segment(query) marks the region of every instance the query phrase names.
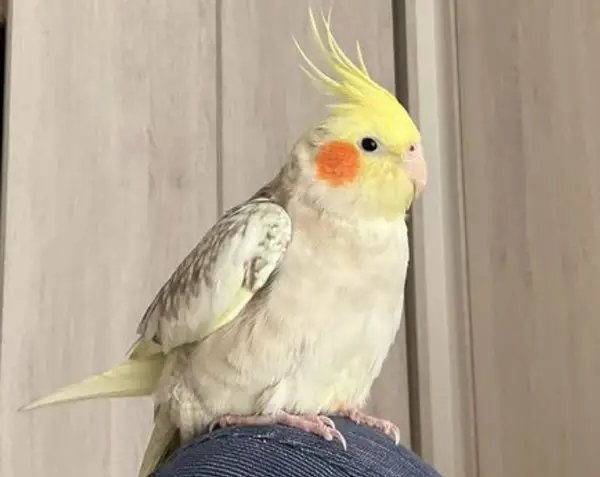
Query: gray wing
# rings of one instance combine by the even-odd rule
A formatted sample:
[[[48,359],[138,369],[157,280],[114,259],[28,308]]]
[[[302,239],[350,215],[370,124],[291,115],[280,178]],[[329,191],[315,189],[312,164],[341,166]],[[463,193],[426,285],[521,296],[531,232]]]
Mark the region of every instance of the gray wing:
[[[257,198],[230,210],[209,230],[201,241],[187,256],[160,290],[143,317],[138,328],[141,340],[158,344],[165,353],[177,346],[201,340],[221,327],[235,319],[258,290],[262,287],[277,268],[284,256],[292,236],[292,222],[284,207],[266,199]]]

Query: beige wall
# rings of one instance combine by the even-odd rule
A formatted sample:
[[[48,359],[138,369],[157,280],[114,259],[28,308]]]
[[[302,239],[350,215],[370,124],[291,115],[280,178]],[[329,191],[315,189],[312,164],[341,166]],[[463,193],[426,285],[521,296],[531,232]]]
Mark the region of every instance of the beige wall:
[[[600,392],[600,226],[600,56],[600,3],[595,0],[564,2],[560,0],[511,0],[503,1],[459,0],[446,4],[420,0],[408,2],[413,45],[412,100],[420,118],[426,144],[433,153],[432,182],[416,218],[418,300],[421,383],[425,452],[447,476],[512,477],[599,476],[600,412],[597,405]],[[450,418],[439,409],[450,409]]]
[[[322,113],[322,99],[297,68],[298,57],[290,36],[307,39],[307,2],[253,1],[150,0],[146,2],[59,0],[18,0],[13,6],[9,52],[3,196],[4,252],[0,386],[0,476],[134,476],[151,424],[151,404],[148,399],[81,403],[19,415],[14,410],[31,399],[110,366],[122,357],[134,336],[140,314],[171,271],[223,209],[245,198],[274,173],[297,135]],[[353,9],[336,8],[333,24],[341,43],[350,50],[359,38],[372,74],[390,88],[394,85],[391,3],[360,0]],[[400,336],[376,388],[371,409],[402,424],[404,443],[409,441],[404,335]]]
[[[600,175],[600,3],[595,0],[581,0],[577,2],[521,0],[489,2],[458,0],[458,41],[460,70],[467,238],[480,477],[580,476],[599,476],[600,411],[597,404],[600,393]]]
[[[410,320],[414,325],[408,335],[411,369],[415,378],[411,380],[414,422],[418,424],[413,447],[446,477],[459,477],[475,475],[476,457],[472,396],[470,391],[472,378],[469,350],[470,346],[467,293],[466,260],[462,182],[457,57],[457,47],[455,39],[455,12],[453,3],[434,0],[407,0],[401,3],[405,10],[407,74],[409,108],[421,128],[429,172],[428,188],[413,210],[413,264],[412,287],[415,293]]]
[[[60,1],[61,9],[40,0],[14,1],[9,49],[2,199],[4,257],[0,373],[0,475],[133,475],[150,428],[150,400],[81,403],[24,415],[14,413],[18,406],[61,385],[108,367],[122,357],[133,335],[140,315],[169,272],[224,209],[245,198],[274,173],[297,134],[322,112],[322,100],[297,68],[298,58],[289,34],[307,40],[307,2],[249,1],[180,1],[152,0],[146,3]],[[396,0],[395,6],[406,9],[408,78],[397,78],[407,85],[411,108],[423,132],[432,177],[426,193],[413,214],[414,252],[409,337],[402,332],[375,389],[370,410],[401,423],[404,441],[413,445],[447,477],[600,476],[596,450],[600,437],[599,388],[600,296],[600,150],[600,67],[596,45],[600,44],[600,4],[595,0],[563,1]],[[361,39],[369,68],[388,88],[394,85],[392,2],[359,1],[356,7],[334,9],[334,28],[346,49]],[[410,340],[413,408],[413,430],[409,427],[406,339]]]

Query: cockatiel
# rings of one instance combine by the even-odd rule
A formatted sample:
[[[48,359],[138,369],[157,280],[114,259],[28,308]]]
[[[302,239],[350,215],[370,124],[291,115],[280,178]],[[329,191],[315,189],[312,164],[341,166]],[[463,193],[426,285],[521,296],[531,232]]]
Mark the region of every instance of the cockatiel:
[[[369,76],[357,43],[358,67],[342,51],[331,32],[329,19],[322,18],[327,35],[323,41],[311,11],[311,27],[332,74],[324,74],[295,43],[306,63],[302,70],[337,100],[326,117],[299,138],[278,175],[248,200],[225,213],[176,269],[146,311],[138,328],[139,337],[122,364],[25,406],[25,410],[62,402],[102,397],[155,395],[155,425],[138,475],[149,475],[176,447],[215,426],[284,424],[346,443],[328,416],[339,415],[379,428],[398,441],[400,433],[395,425],[359,412],[380,370],[401,322],[404,287],[409,254],[405,213],[426,184],[426,168],[422,153],[419,130],[398,100]]]

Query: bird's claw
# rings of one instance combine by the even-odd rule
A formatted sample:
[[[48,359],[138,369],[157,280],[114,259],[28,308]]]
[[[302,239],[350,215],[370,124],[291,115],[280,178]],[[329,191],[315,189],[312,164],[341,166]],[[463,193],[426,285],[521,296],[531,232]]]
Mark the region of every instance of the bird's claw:
[[[392,439],[393,439],[396,445],[400,444],[401,434],[399,427],[390,421],[367,415],[356,408],[352,407],[347,407],[337,414],[348,418],[357,424],[363,424],[379,430]]]
[[[290,424],[292,427],[296,427],[313,433],[322,437],[329,442],[336,438],[340,442],[344,450],[347,450],[347,443],[345,438],[341,432],[336,427],[332,419],[327,416],[321,415],[303,415],[297,416],[291,415],[292,418],[301,420],[305,419],[314,424],[314,426],[309,424],[308,427],[303,426],[301,421],[299,425]]]
[[[229,415],[223,416],[212,421],[208,427],[208,432],[212,432],[217,427],[223,428],[235,426],[249,426],[253,425],[257,426],[282,425],[299,429],[310,432],[323,438],[328,441],[335,439],[339,440],[345,451],[347,448],[347,444],[346,440],[340,431],[336,427],[332,419],[324,415],[312,414],[303,414],[297,415],[284,412],[270,415],[257,415],[245,416]]]

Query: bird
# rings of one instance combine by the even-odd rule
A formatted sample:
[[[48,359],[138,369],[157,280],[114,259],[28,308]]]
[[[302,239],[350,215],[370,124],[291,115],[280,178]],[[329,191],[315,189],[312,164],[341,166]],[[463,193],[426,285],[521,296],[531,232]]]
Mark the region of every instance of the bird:
[[[280,170],[248,199],[224,212],[170,275],[144,313],[137,329],[138,335],[122,363],[26,405],[22,410],[86,399],[152,395],[154,400],[154,425],[138,474],[146,477],[182,445],[197,435],[214,431],[215,427],[286,425],[309,431],[345,448],[346,441],[330,417],[339,415],[382,430],[398,443],[401,435],[397,424],[361,412],[401,324],[407,268],[410,258],[407,221],[408,211],[421,194],[428,180],[420,130],[399,100],[370,76],[358,41],[356,45],[357,64],[345,54],[332,33],[331,15],[320,14],[321,28],[309,8],[310,28],[329,74],[315,64],[294,39],[303,62],[300,67],[322,95],[335,99],[327,105],[327,113],[298,137]]]

